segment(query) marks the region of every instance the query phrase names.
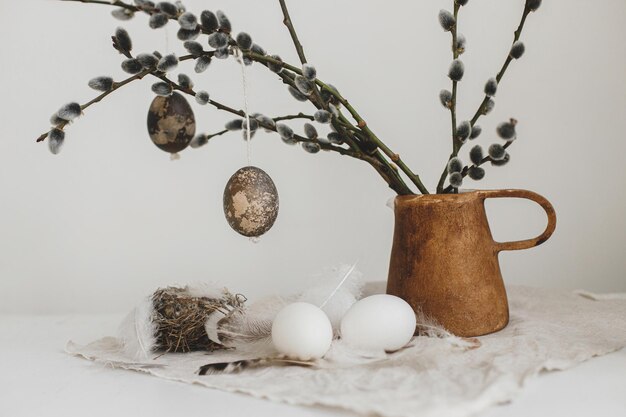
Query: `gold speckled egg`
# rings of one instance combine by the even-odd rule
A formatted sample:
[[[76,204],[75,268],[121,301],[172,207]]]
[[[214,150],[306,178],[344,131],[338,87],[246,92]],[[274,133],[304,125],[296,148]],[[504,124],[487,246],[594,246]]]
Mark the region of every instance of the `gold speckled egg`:
[[[248,166],[238,170],[229,180],[224,191],[223,202],[224,213],[229,224],[234,230],[244,236],[255,237],[262,235],[272,227],[277,217],[279,208],[279,197],[274,183],[266,172],[256,167]]]
[[[155,97],[150,106],[147,119],[148,132],[153,143],[162,150],[171,153],[176,153],[186,148],[195,134],[196,128],[195,118],[192,110],[189,104],[181,94],[175,92],[171,95],[166,97],[160,96]]]

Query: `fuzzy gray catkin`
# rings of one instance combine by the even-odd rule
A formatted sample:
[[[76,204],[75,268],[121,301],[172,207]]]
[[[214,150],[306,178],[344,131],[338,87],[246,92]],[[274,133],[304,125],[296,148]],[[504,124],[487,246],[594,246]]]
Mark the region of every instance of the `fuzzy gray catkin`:
[[[57,111],[56,115],[60,118],[67,121],[71,121],[80,116],[82,111],[80,104],[76,102],[72,102],[63,106]]]
[[[255,53],[256,54],[264,56],[266,55],[266,51],[259,45],[255,43],[253,43],[251,47],[251,52]]]
[[[195,56],[199,56],[203,54],[204,50],[202,45],[199,42],[195,41],[185,41],[183,45],[186,50],[191,54]]]
[[[458,32],[456,39],[455,49],[458,54],[462,54],[465,52],[467,43],[466,37],[462,34]]]
[[[281,123],[277,123],[276,126],[277,133],[284,139],[291,139],[294,137],[294,133],[292,129],[288,126],[285,124]]]
[[[464,165],[461,160],[457,157],[453,157],[448,161],[447,168],[448,173],[452,174],[453,173],[462,171]]]
[[[292,97],[299,101],[303,102],[308,100],[308,97],[302,93],[297,89],[291,86],[288,86],[288,90]]]
[[[156,8],[167,15],[171,17],[176,17],[178,14],[178,8],[173,4],[169,2],[159,2],[156,6]]]
[[[456,60],[453,60],[449,68],[448,75],[451,80],[454,81],[458,82],[462,80],[464,73],[464,66],[463,62],[459,59],[454,59]]]
[[[185,12],[178,17],[178,22],[180,25],[182,29],[189,30],[195,30],[197,27],[197,19],[195,15],[193,13],[189,12]]]
[[[218,59],[226,59],[230,56],[228,47],[223,47],[225,48],[220,48],[215,51],[213,56]]]
[[[221,32],[216,32],[211,34],[210,34],[208,38],[208,44],[213,48],[217,49],[222,48],[228,45],[228,36],[225,34]]]
[[[236,40],[237,45],[243,50],[249,50],[252,46],[253,43],[250,35],[244,32],[242,32],[237,35]]]
[[[121,21],[127,21],[133,18],[135,13],[131,10],[126,9],[122,8],[119,8],[112,11],[111,14],[113,17]]]
[[[124,60],[121,64],[121,66],[122,70],[130,74],[136,74],[142,71],[143,67],[140,62],[136,59],[134,58]]]
[[[309,153],[314,154],[319,152],[321,148],[319,144],[312,142],[302,142],[302,147],[305,151]]]
[[[264,127],[266,131],[273,131],[271,130],[275,128],[275,121],[271,118],[265,115],[259,114],[253,117]]]
[[[182,41],[187,41],[197,39],[200,34],[200,28],[196,26],[196,29],[190,30],[180,28],[177,33],[177,38]]]
[[[211,62],[211,57],[209,56],[202,56],[197,59],[195,64],[194,71],[197,73],[201,73],[205,71],[209,66]]]
[[[455,0],[455,3],[461,6],[465,6],[468,2],[468,0]]]
[[[458,140],[463,143],[467,141],[471,134],[472,129],[471,124],[469,121],[463,121],[457,126],[456,135],[457,140]]]
[[[516,41],[512,46],[510,52],[510,56],[515,59],[519,59],[524,54],[525,50],[525,45],[520,41]]]
[[[149,20],[149,24],[150,28],[155,29],[161,28],[161,27],[165,26],[168,22],[168,17],[166,14],[162,13],[155,13],[150,16]]]
[[[488,153],[490,157],[493,161],[502,161],[507,153],[505,148],[500,144],[491,144],[488,149]]]
[[[439,22],[444,31],[450,31],[455,26],[456,22],[456,21],[453,14],[447,10],[441,9],[438,16]]]
[[[510,154],[507,152],[502,160],[492,160],[491,163],[492,166],[503,166],[507,164],[510,160]]]
[[[457,188],[461,187],[463,182],[463,177],[461,173],[459,172],[453,172],[449,177],[449,182],[452,187]]]
[[[189,146],[192,148],[198,148],[203,146],[207,144],[209,140],[206,134],[198,134],[191,140]]]
[[[219,23],[217,18],[215,14],[210,11],[206,10],[201,13],[200,18],[200,23],[204,30],[208,32],[212,32],[216,31],[219,27]]]
[[[327,136],[327,138],[331,144],[333,144],[340,145],[344,143],[344,141],[339,133],[335,132],[329,132]]]
[[[489,79],[488,79],[485,85],[484,90],[485,95],[491,97],[496,95],[498,84],[496,78],[491,78]]]
[[[473,166],[468,169],[468,176],[473,180],[478,181],[484,178],[485,174],[485,170],[482,168],[477,166]]]
[[[172,87],[169,83],[163,82],[157,82],[152,85],[151,89],[156,95],[163,96],[167,96],[171,95],[173,91]]]
[[[492,111],[495,106],[495,101],[491,98],[489,98],[483,107],[481,112],[483,115],[487,115],[488,114]]]
[[[194,84],[190,77],[185,74],[181,73],[178,76],[178,83],[182,88],[189,89],[193,88]]]
[[[484,156],[483,148],[479,145],[475,145],[470,151],[469,155],[470,159],[473,164],[477,165],[481,163]]]
[[[232,26],[230,21],[223,11],[219,10],[216,13],[217,18],[219,23],[219,29],[225,32],[229,34],[232,30]]]
[[[526,0],[526,7],[529,10],[534,12],[535,11],[541,6],[542,0]]]
[[[115,37],[117,41],[118,46],[122,51],[129,52],[132,50],[132,41],[129,34],[124,28],[118,27],[115,32]]]
[[[96,77],[88,81],[88,86],[91,88],[98,91],[103,91],[103,92],[111,90],[114,81],[111,77],[105,76],[99,76],[101,77]]]
[[[196,102],[201,105],[207,105],[210,99],[209,93],[203,90],[199,91],[197,91],[195,97]]]
[[[302,74],[307,80],[312,81],[310,82],[315,81],[317,77],[317,73],[316,68],[312,65],[307,63],[302,65]]]
[[[311,94],[313,90],[313,87],[311,83],[304,76],[300,75],[296,75],[294,79],[294,83],[295,83],[297,89],[303,94],[307,95],[307,96]]]
[[[60,152],[64,142],[65,136],[65,132],[58,128],[52,128],[48,134],[48,146],[51,153],[56,155]]]
[[[444,107],[449,108],[451,107],[452,99],[452,93],[448,90],[444,89],[442,90],[441,90],[439,94],[439,98],[441,103]]]
[[[136,56],[137,61],[141,64],[143,68],[147,69],[151,69],[155,68],[159,60],[156,55],[148,53],[141,53]]]
[[[499,137],[507,141],[513,141],[516,137],[516,132],[515,128],[516,122],[513,118],[510,122],[502,122],[497,126],[496,131]]]
[[[472,130],[470,136],[470,140],[472,140],[478,138],[482,132],[482,129],[480,125],[474,125],[472,128]]]
[[[332,117],[331,113],[328,111],[321,109],[314,113],[314,119],[319,123],[325,124],[330,122]]]
[[[163,56],[159,61],[157,65],[157,69],[162,72],[167,72],[172,70],[176,68],[178,64],[178,59],[175,54],[170,54]]]
[[[313,125],[309,123],[305,123],[303,127],[304,127],[304,132],[307,138],[311,139],[312,140],[316,139],[318,137],[318,133],[316,129]]]
[[[232,131],[241,130],[243,126],[243,119],[233,119],[225,124],[225,128],[230,131]]]
[[[279,73],[283,70],[283,66],[284,66],[283,62],[280,56],[276,55],[269,56],[276,61],[278,61],[278,63],[270,62],[268,63],[268,67],[272,72]]]

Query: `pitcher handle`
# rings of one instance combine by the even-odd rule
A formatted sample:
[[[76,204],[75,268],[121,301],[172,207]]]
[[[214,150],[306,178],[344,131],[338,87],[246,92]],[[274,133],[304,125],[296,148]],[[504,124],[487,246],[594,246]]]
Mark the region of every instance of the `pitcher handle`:
[[[506,189],[504,190],[482,190],[477,192],[482,196],[483,201],[488,198],[523,198],[531,200],[540,205],[545,211],[548,218],[548,222],[546,228],[542,234],[534,238],[519,241],[501,242],[495,242],[497,252],[505,250],[517,250],[528,249],[540,245],[550,238],[556,227],[556,214],[552,205],[547,199],[540,195],[531,191],[518,189]]]

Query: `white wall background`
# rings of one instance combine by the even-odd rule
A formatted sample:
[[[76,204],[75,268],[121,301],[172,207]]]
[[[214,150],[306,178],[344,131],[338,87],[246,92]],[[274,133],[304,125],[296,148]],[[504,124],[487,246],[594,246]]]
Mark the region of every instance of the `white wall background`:
[[[245,164],[244,144],[239,135],[219,138],[200,150],[188,150],[174,164],[148,140],[145,124],[152,80],[132,84],[92,108],[67,130],[66,146],[59,156],[50,155],[45,144],[34,144],[34,138],[48,128],[48,116],[67,100],[88,101],[94,94],[85,84],[92,76],[108,74],[121,80],[120,57],[110,46],[110,36],[120,23],[109,16],[110,7],[57,2],[1,0],[0,139],[0,312],[76,312],[123,311],[156,286],[193,280],[214,280],[245,294],[282,293],[302,287],[310,275],[325,267],[360,259],[359,267],[370,281],[386,278],[393,218],[385,203],[392,193],[368,165],[332,154],[311,155],[284,145],[276,136],[260,135],[254,140],[254,163],[272,175],[280,192],[281,212],[274,228],[256,245],[232,232],[223,217],[221,202],[223,187],[232,173]],[[484,146],[495,140],[494,126],[514,115],[519,121],[519,139],[511,149],[512,161],[506,168],[490,168],[480,188],[527,188],[543,194],[555,204],[559,219],[556,235],[540,248],[501,255],[506,283],[610,291],[626,290],[624,245],[626,200],[626,116],[626,25],[626,1],[550,0],[528,20],[523,37],[527,47],[526,55],[509,69],[498,93],[496,110],[482,121]],[[317,66],[319,77],[336,85],[355,105],[373,129],[433,187],[449,152],[449,113],[438,104],[438,91],[450,86],[445,74],[450,60],[449,37],[438,28],[437,12],[452,1],[407,2],[318,0],[314,2],[290,1],[293,17],[310,60]],[[471,117],[480,100],[484,81],[495,74],[506,55],[524,0],[473,0],[461,12],[460,29],[467,37],[466,74],[459,91],[460,119]],[[247,30],[258,43],[289,61],[298,61],[280,17],[278,1],[188,0],[187,8],[199,12],[204,8],[226,10],[236,30]],[[492,227],[497,240],[510,240],[538,234],[546,222],[540,207],[518,200],[489,204]],[[256,65],[250,73],[251,110],[273,115],[311,110],[307,105],[293,101],[275,75]],[[196,84],[229,105],[241,107],[240,71],[234,62],[217,61],[202,77],[195,77]],[[182,51],[171,23],[167,43],[164,30],[151,31],[143,15],[126,24],[138,51]],[[195,107],[200,130],[218,130],[230,117],[215,110]]]

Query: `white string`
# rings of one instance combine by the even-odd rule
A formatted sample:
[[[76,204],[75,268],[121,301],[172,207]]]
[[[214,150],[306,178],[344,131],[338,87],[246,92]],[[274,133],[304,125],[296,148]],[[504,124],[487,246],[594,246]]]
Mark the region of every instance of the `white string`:
[[[169,52],[169,32],[167,26],[166,26],[163,31],[165,35],[165,54],[167,55]]]
[[[246,135],[246,147],[247,163],[249,167],[251,164],[251,138],[250,119],[248,111],[247,81],[245,68],[245,64],[243,58],[243,54],[238,54],[238,60],[241,66],[242,74],[243,95],[244,101],[244,109],[246,121],[246,127],[245,131]]]

